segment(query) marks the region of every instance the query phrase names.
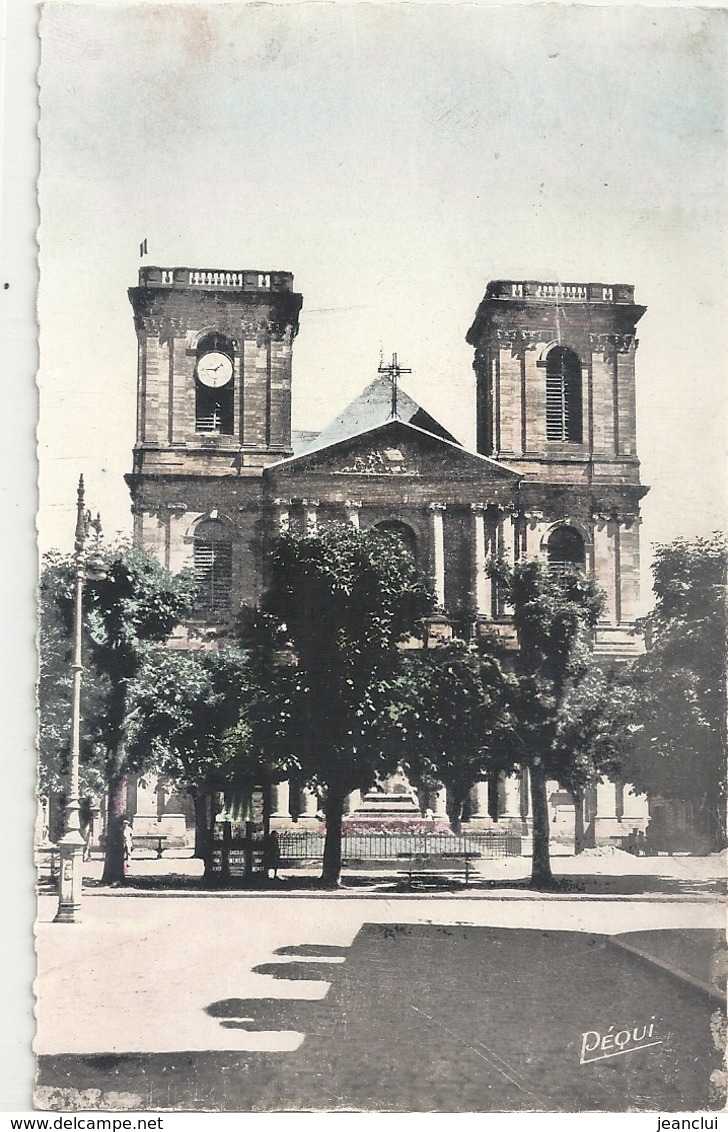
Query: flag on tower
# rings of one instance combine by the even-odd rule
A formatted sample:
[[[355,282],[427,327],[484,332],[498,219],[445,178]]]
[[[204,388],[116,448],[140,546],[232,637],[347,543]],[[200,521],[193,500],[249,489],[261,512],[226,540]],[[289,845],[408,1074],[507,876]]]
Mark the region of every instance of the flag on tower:
[[[140,244],[140,257],[145,256],[148,252],[147,241],[146,237]]]

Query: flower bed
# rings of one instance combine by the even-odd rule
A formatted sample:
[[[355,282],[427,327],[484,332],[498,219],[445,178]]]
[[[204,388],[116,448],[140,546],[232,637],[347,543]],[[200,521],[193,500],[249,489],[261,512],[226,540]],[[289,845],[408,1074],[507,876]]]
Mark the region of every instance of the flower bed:
[[[390,834],[394,835],[411,833],[433,835],[451,835],[452,831],[447,821],[418,818],[394,817],[390,818],[344,818],[342,826],[343,835]]]

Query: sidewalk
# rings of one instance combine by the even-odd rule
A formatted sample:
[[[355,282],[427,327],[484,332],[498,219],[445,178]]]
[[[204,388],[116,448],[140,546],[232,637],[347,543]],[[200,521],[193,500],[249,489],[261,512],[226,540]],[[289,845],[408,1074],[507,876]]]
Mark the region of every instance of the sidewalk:
[[[607,937],[627,933],[643,933],[682,931],[688,941],[691,928],[719,932],[726,926],[724,904],[711,888],[723,868],[720,858],[630,859],[630,864],[645,881],[652,879],[659,890],[643,896],[544,894],[508,887],[527,876],[530,862],[519,859],[486,863],[489,882],[495,877],[504,888],[415,895],[375,891],[380,878],[371,877],[371,891],[354,888],[335,893],[257,892],[140,891],[126,888],[86,890],[81,924],[52,924],[57,899],[50,894],[39,897],[37,1002],[38,1006],[37,1053],[83,1053],[188,1050],[284,1050],[303,1040],[302,1034],[224,1029],[204,1011],[209,1002],[230,998],[323,998],[330,983],[325,977],[285,986],[260,966],[274,962],[282,947],[349,948],[364,924],[438,924],[591,933]],[[199,875],[200,863],[189,858],[168,858],[160,860],[134,860],[132,877],[165,879],[174,883]],[[617,860],[607,857],[560,859],[555,872],[563,876],[585,875],[586,868],[618,889]],[[686,895],[660,896],[659,888],[667,877],[693,887]],[[684,943],[681,964],[690,970],[689,945]],[[92,861],[87,872],[100,876],[101,862]],[[698,973],[706,980],[704,959]]]
[[[636,897],[642,899],[708,899],[724,901],[728,866],[725,852],[705,857],[677,856],[637,857],[620,850],[604,848],[573,856],[553,856],[552,869],[564,893],[607,899]],[[188,851],[166,852],[160,860],[152,853],[134,853],[126,885],[118,887],[101,886],[102,860],[97,854],[84,867],[87,890],[110,896],[173,893],[230,895],[241,891],[202,887],[203,864]],[[544,896],[528,888],[531,866],[530,857],[473,860],[467,895],[495,897],[501,899],[540,899]],[[359,862],[342,870],[342,888],[336,895],[350,897],[353,893],[388,896],[411,895],[407,875],[407,861],[383,863]],[[279,895],[332,896],[315,886],[321,867],[320,862],[281,868],[278,881],[268,888],[247,890],[250,896],[273,890]],[[465,890],[462,875],[451,884],[453,893]],[[447,878],[443,875],[441,889],[448,889]]]

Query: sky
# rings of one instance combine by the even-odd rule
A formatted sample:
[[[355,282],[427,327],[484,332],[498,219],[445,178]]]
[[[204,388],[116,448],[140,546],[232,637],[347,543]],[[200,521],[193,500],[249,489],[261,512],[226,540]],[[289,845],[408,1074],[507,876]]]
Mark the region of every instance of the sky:
[[[83,470],[89,507],[100,512],[107,535],[131,529],[125,474],[135,437],[136,341],[126,289],[136,283],[140,240],[148,239],[147,265],[292,271],[304,301],[293,369],[294,428],[321,428],[376,375],[380,351],[412,369],[402,386],[466,445],[474,444],[474,376],[466,332],[490,278],[630,282],[647,311],[637,330],[638,449],[649,494],[643,504],[644,590],[649,584],[650,544],[724,527],[726,511],[726,89],[728,12],[708,9],[327,4],[79,6],[50,2],[41,17],[40,330],[40,547],[72,546],[76,480]]]

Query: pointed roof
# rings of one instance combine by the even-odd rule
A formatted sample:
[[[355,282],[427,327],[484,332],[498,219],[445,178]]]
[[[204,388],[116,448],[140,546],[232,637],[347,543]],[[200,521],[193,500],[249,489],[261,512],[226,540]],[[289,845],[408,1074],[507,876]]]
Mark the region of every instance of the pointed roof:
[[[356,434],[283,460],[266,467],[263,474],[273,484],[303,475],[343,480],[355,478],[362,482],[371,481],[371,477],[426,482],[439,487],[445,495],[466,495],[470,502],[473,484],[487,485],[495,489],[497,484],[509,494],[523,477],[513,470],[488,457],[468,451],[456,442],[439,436],[399,419],[390,419]],[[498,502],[498,492],[491,501]]]
[[[300,445],[295,454],[302,454],[314,446],[319,449],[368,431],[392,419],[392,382],[385,374],[377,377],[356,397],[342,411],[308,446]],[[457,445],[459,441],[399,387],[397,393],[397,419],[414,425],[423,430]]]

